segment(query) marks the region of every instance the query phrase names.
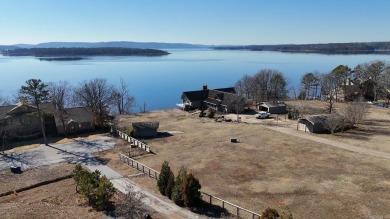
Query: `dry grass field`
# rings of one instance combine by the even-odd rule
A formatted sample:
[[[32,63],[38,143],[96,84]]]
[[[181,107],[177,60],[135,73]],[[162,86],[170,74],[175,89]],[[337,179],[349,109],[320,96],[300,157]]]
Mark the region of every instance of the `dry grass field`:
[[[88,205],[87,200],[81,197],[76,192],[76,185],[73,179],[69,178],[45,185],[44,185],[18,193],[0,197],[0,218],[5,219],[28,219],[35,218],[43,219],[62,218],[66,219],[71,218],[89,218],[93,219],[100,218],[105,218],[105,212],[98,212]],[[71,174],[75,166],[74,164],[56,164],[27,170],[21,174],[14,174],[7,170],[0,171],[0,194],[5,192],[12,191],[41,183]],[[152,210],[145,207],[148,211],[144,213],[153,213],[152,218],[165,218]],[[116,193],[111,200],[115,203],[119,197]]]
[[[7,219],[52,218],[97,218],[103,216],[104,213],[95,211],[88,206],[85,200],[80,198],[75,189],[76,187],[73,179],[67,179],[57,182],[42,186],[19,193],[6,196],[0,197],[0,206],[1,218]],[[1,181],[1,191],[21,188],[41,182],[70,174],[74,166],[75,165],[53,165],[32,169],[31,169],[21,174],[14,175],[8,171],[1,171],[0,175]]]
[[[123,116],[118,119],[122,128],[131,126],[131,122],[146,121],[160,121],[159,138],[143,140],[151,146],[154,155],[134,157],[139,161],[159,171],[163,161],[167,159],[176,174],[180,166],[185,166],[199,178],[202,185],[202,190],[257,212],[262,212],[267,206],[281,210],[288,207],[296,218],[390,218],[390,161],[346,151],[308,140],[273,131],[257,124],[216,122],[207,118],[200,119],[197,115],[191,115],[179,110],[166,110],[131,116]],[[145,178],[141,178],[137,181],[151,187],[155,186],[153,182],[147,183]],[[238,138],[240,143],[230,143],[230,137]],[[113,163],[117,156],[113,154],[109,160]],[[110,157],[108,151],[105,156]]]

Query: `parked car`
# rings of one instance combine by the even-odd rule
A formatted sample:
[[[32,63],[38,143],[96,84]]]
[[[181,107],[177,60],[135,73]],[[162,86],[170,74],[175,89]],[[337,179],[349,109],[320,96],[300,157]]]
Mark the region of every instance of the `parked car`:
[[[255,115],[256,119],[262,119],[269,118],[271,114],[265,111],[261,111],[256,114]]]

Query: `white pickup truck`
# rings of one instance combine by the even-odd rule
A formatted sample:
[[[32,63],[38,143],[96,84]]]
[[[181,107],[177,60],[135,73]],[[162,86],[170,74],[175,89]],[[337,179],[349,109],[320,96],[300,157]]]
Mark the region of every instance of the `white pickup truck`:
[[[269,118],[271,114],[267,112],[263,111],[261,111],[256,114],[255,115],[256,119],[262,119]]]

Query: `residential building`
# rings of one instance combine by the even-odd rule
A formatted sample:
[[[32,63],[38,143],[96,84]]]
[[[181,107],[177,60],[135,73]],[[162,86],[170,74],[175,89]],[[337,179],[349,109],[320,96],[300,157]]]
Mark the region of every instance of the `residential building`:
[[[217,111],[225,113],[229,113],[233,112],[237,108],[242,111],[244,104],[244,98],[236,94],[234,87],[221,88],[215,89],[208,89],[207,85],[203,85],[202,90],[192,91],[186,91],[181,94],[182,103],[177,105],[184,110],[203,109],[211,108]]]

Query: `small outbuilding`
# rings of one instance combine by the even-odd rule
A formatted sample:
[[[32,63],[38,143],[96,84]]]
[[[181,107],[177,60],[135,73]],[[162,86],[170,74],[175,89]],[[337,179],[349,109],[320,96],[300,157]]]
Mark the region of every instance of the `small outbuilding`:
[[[307,131],[314,133],[319,133],[328,131],[329,130],[325,128],[325,122],[327,117],[324,115],[317,115],[319,116],[314,116],[302,118],[298,120],[298,124],[297,128],[298,130]]]
[[[267,113],[276,114],[285,114],[287,113],[286,104],[284,102],[278,101],[274,101],[276,102],[264,102],[259,104],[259,110],[269,112]]]
[[[132,123],[132,127],[134,131],[134,136],[137,137],[145,138],[146,137],[156,137],[157,135],[157,130],[159,126],[159,122],[138,122],[136,123]]]
[[[319,115],[302,118],[298,120],[298,124],[297,129],[299,130],[306,131],[304,132],[309,131],[313,133],[330,133],[330,128],[326,125],[329,119],[331,123],[335,123],[336,125],[336,121],[340,121],[339,125],[335,131],[339,131],[342,129],[351,128],[341,122],[340,119],[340,115],[336,114],[327,114],[325,115]]]

